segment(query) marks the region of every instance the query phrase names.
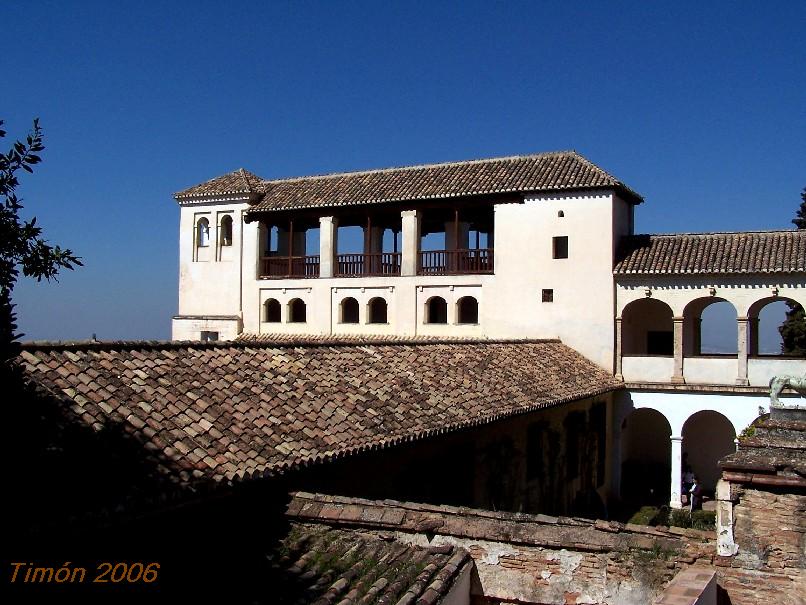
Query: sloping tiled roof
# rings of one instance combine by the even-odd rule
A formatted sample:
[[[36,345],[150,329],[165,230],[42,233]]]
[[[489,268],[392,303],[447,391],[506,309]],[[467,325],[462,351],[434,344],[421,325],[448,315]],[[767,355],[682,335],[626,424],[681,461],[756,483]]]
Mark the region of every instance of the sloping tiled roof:
[[[612,376],[558,341],[492,341],[475,343],[279,344],[263,343],[134,343],[26,344],[17,360],[36,385],[61,399],[78,423],[98,431],[113,425],[137,439],[158,472],[184,484],[207,480],[222,481],[277,474],[308,464],[468,427],[622,388]]]
[[[252,193],[259,192],[263,182],[261,178],[247,170],[241,168],[237,170],[215,178],[182,191],[176,194],[175,198],[182,198],[204,196],[211,196],[242,193]]]
[[[403,603],[423,605],[436,605],[451,590],[454,581],[470,562],[470,556],[466,550],[449,546],[431,548],[408,545],[389,539],[380,539],[378,535],[351,529],[333,528],[326,525],[293,523],[287,535],[268,555],[271,567],[265,584],[272,587],[272,596],[275,603],[310,603],[316,605],[366,605]]]
[[[617,189],[627,200],[639,204],[643,199],[623,183],[577,153],[571,151],[532,155],[344,173],[277,180],[262,181],[255,189],[263,194],[258,203],[253,206],[252,212],[307,208],[332,207],[405,201],[463,197],[492,194],[597,189]],[[216,184],[217,179],[175,194],[177,199],[221,194],[229,185],[230,175],[226,175],[222,184]]]
[[[806,230],[658,235],[640,235],[624,238],[621,243],[618,261],[614,271],[617,275],[644,274],[706,274],[806,272]]]

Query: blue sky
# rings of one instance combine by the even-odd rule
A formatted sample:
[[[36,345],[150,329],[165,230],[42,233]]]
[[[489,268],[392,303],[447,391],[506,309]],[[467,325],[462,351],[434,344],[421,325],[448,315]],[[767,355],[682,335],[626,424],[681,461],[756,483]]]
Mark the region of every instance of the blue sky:
[[[21,183],[27,213],[36,215],[50,240],[70,247],[85,259],[86,268],[64,273],[57,285],[22,281],[14,293],[25,338],[168,338],[177,295],[177,209],[171,193],[241,166],[267,178],[574,148],[646,196],[637,214],[638,231],[659,232],[788,228],[806,182],[806,45],[803,34],[806,3],[486,2],[263,2],[228,4],[217,2],[11,2],[0,6],[6,44],[0,59],[3,77],[0,111],[11,136],[22,136],[39,115],[47,137],[43,165]]]

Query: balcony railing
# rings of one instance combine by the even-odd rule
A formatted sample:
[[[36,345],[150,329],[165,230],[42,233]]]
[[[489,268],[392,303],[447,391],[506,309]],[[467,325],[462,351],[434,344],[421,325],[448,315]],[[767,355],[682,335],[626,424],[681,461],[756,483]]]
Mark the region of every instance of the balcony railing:
[[[493,260],[493,249],[461,249],[457,250],[420,251],[420,260],[417,274],[424,275],[469,274],[476,274],[493,273],[494,269]]]
[[[337,255],[336,260],[336,276],[379,276],[400,275],[401,257],[401,253],[373,253],[371,254],[347,254]]]
[[[261,258],[261,265],[260,278],[314,278],[319,276],[320,256],[315,256],[301,256],[285,257],[273,256]]]

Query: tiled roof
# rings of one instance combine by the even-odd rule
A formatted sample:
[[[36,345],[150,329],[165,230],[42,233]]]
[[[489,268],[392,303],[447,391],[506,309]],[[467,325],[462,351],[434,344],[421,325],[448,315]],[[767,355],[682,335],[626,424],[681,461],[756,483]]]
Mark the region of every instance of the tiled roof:
[[[451,590],[454,581],[470,562],[470,555],[463,549],[449,546],[430,548],[408,545],[389,539],[381,539],[378,535],[356,530],[331,528],[325,525],[293,523],[287,535],[268,555],[271,567],[265,585],[272,586],[273,603],[307,603],[315,605],[345,605],[400,604],[435,605]]]
[[[25,344],[18,360],[35,384],[63,400],[77,422],[98,431],[115,424],[139,441],[158,471],[181,483],[234,480],[282,473],[299,466],[426,437],[615,390],[622,386],[609,374],[558,341],[485,342],[471,343],[428,342],[360,344],[206,343],[87,343],[67,345]]]
[[[307,208],[332,207],[405,201],[463,197],[494,194],[603,189],[615,189],[632,203],[640,203],[643,199],[623,183],[577,153],[570,151],[450,163],[437,164],[263,181],[254,189],[263,194],[251,212]],[[190,197],[220,195],[232,185],[233,173],[178,193],[175,197],[181,199]]]
[[[620,244],[619,258],[614,271],[617,275],[644,274],[706,274],[806,272],[806,230],[658,235],[640,235],[624,238]]]
[[[256,175],[242,168],[237,170],[215,178],[182,191],[176,194],[175,198],[182,198],[204,196],[210,196],[243,193],[252,193],[259,192],[264,181]]]

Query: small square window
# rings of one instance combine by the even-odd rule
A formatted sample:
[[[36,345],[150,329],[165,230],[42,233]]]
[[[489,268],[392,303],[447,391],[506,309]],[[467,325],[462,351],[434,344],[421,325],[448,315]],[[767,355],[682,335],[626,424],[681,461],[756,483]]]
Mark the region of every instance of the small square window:
[[[543,289],[542,292],[542,302],[545,303],[550,303],[554,301],[553,293],[553,289]]]
[[[201,342],[213,342],[218,341],[219,337],[219,332],[215,331],[201,331],[200,338]]]
[[[564,259],[568,258],[568,236],[554,236],[553,239],[553,259]]]

